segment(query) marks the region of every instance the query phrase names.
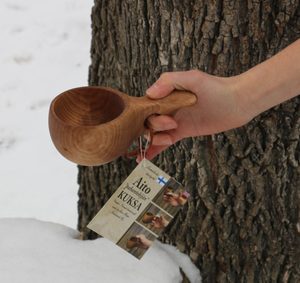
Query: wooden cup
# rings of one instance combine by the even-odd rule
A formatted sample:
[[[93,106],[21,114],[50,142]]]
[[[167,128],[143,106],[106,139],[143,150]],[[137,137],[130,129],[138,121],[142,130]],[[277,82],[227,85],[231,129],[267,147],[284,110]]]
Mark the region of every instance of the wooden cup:
[[[153,213],[149,212],[147,212],[143,215],[142,222],[147,224],[151,223],[154,218],[155,217]]]
[[[139,246],[140,244],[140,239],[134,236],[128,239],[126,244],[126,248],[131,249]]]
[[[161,99],[155,100],[151,99],[146,96],[140,97],[131,97],[117,90],[111,88],[91,86],[92,87],[81,87],[68,90],[60,94],[52,101],[49,112],[49,129],[52,140],[58,151],[67,159],[81,165],[92,166],[104,164],[111,161],[124,154],[133,141],[145,132],[145,121],[151,114],[169,114],[183,107],[191,106],[196,103],[197,99],[195,95],[189,92],[183,91],[175,91],[168,96]]]

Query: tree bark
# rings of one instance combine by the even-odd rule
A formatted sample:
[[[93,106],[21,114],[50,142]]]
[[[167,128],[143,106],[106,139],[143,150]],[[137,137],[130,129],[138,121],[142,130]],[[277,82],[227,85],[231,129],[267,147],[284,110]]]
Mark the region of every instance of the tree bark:
[[[173,244],[188,255],[201,270],[204,282],[300,282],[299,250],[300,242],[299,198],[300,192],[300,101],[299,97],[262,114],[244,127],[213,136],[185,140],[175,145],[155,159],[154,163],[183,184],[191,193],[190,201],[173,221],[161,239],[165,242]],[[300,1],[286,0],[279,1],[265,0],[231,1],[211,0],[194,1],[180,0],[96,0],[92,12],[92,36],[91,55],[92,61],[89,72],[89,85],[111,86],[134,96],[141,96],[163,71],[198,69],[220,76],[232,76],[243,72],[272,56],[295,40],[300,37]],[[100,167],[79,167],[79,216],[78,227],[86,238],[96,238],[94,234],[86,228],[87,224],[136,165],[135,161],[120,158],[114,162]]]

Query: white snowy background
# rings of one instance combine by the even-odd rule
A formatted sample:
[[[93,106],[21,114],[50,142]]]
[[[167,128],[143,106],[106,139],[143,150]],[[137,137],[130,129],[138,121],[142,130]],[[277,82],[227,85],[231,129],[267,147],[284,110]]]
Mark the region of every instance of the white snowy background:
[[[90,19],[92,0],[53,0],[49,1],[33,0],[0,0],[0,146],[0,282],[6,283],[65,282],[164,282],[180,282],[181,278],[178,269],[179,265],[187,272],[192,282],[200,282],[200,276],[187,257],[181,254],[172,247],[157,243],[149,250],[140,262],[105,239],[98,239],[94,241],[80,241],[76,230],[77,212],[77,168],[58,154],[51,142],[48,130],[48,108],[51,101],[58,93],[70,88],[87,85],[88,67],[90,60],[89,53],[91,36]]]

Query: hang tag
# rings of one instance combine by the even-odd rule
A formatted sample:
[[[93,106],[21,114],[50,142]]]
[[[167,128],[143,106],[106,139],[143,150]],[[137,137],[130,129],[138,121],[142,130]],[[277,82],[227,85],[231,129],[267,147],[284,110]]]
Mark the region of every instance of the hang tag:
[[[183,205],[187,202],[189,194],[179,183],[149,161],[144,158],[121,185],[92,220],[87,227],[102,236],[110,240],[137,258],[140,259],[148,249],[156,238],[160,235]]]

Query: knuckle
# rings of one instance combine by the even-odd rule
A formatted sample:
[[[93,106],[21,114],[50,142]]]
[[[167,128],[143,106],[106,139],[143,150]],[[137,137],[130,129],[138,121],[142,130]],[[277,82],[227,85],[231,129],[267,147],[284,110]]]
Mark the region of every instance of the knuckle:
[[[196,77],[201,75],[201,71],[197,70],[198,69],[195,69],[188,71],[189,72],[191,76],[195,76]]]
[[[160,79],[163,80],[169,80],[171,76],[171,72],[165,72],[161,74]]]

